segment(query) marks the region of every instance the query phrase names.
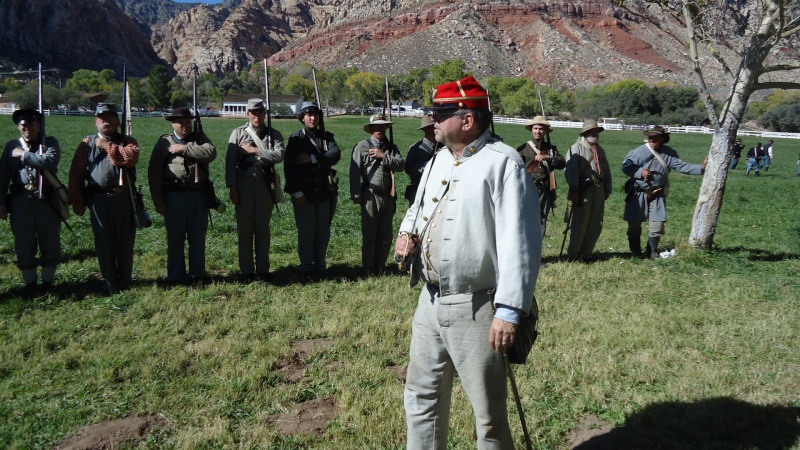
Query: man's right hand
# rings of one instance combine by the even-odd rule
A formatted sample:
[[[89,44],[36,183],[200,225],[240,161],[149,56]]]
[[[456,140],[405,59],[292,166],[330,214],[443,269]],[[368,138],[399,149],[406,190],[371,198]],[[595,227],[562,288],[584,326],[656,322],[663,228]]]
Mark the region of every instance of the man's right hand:
[[[229,198],[233,205],[238,206],[239,200],[238,188],[236,187],[230,187]]]
[[[353,197],[352,201],[356,204],[361,205],[363,201],[362,199],[363,198],[359,196],[357,197]]]
[[[8,212],[5,206],[0,206],[0,220],[6,220],[8,217]]]
[[[165,216],[167,213],[167,206],[164,204],[160,204],[162,205],[157,205],[155,206],[156,212],[163,216]]]
[[[398,236],[395,247],[395,251],[398,256],[403,257],[411,255],[415,253],[418,240],[414,239],[409,234],[405,233]]]
[[[303,207],[307,204],[307,200],[305,196],[305,195],[302,196],[298,198],[295,198],[295,204],[298,208],[302,208]]]
[[[644,169],[642,172],[642,179],[645,180],[650,180],[653,178],[652,173],[649,169]]]
[[[75,204],[77,205],[73,205],[73,211],[76,215],[81,216],[83,216],[85,213],[85,209],[86,211],[85,205],[79,205]]]

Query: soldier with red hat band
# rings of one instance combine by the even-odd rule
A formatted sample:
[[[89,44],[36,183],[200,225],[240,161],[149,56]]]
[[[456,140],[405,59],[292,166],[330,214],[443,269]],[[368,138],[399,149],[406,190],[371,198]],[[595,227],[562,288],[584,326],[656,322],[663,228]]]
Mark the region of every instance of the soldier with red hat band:
[[[61,220],[57,212],[57,199],[50,181],[44,175],[44,171],[48,171],[55,176],[60,158],[60,149],[58,141],[52,137],[46,137],[41,154],[39,153],[41,136],[42,116],[38,111],[31,109],[21,109],[13,112],[12,118],[21,133],[21,138],[8,141],[0,158],[0,219],[5,220],[10,213],[11,230],[14,236],[17,261],[28,294],[32,294],[38,284],[37,266],[42,265],[42,285],[46,290],[53,286],[56,269],[61,257],[60,232]],[[42,256],[37,260],[37,252],[40,248]]]
[[[411,285],[424,282],[412,326],[410,357],[404,394],[409,449],[447,449],[450,401],[455,371],[459,374],[475,413],[479,449],[509,449],[514,447],[508,419],[506,371],[503,355],[513,344],[520,319],[533,311],[533,295],[541,257],[541,242],[539,208],[535,187],[520,156],[514,149],[492,137],[489,130],[492,119],[487,91],[470,75],[460,80],[440,85],[434,97],[433,117],[436,140],[444,145],[429,164],[415,198],[401,225],[395,248],[397,258],[411,256]]]
[[[391,248],[393,233],[393,218],[396,208],[396,197],[393,171],[404,171],[405,161],[396,145],[387,141],[386,132],[393,123],[382,114],[376,114],[370,117],[370,122],[364,125],[363,130],[370,134],[369,138],[359,142],[353,149],[349,175],[351,198],[354,203],[361,205],[362,229],[362,267],[368,273],[378,274],[383,271]]]

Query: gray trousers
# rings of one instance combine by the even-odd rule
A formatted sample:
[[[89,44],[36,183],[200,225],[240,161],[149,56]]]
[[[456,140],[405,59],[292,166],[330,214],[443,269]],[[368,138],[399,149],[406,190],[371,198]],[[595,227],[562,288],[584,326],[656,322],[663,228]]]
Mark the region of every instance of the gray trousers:
[[[407,421],[407,446],[408,450],[425,449],[446,450],[447,443],[453,381],[456,371],[469,398],[475,415],[478,449],[485,450],[492,449],[501,450],[514,448],[508,419],[506,371],[502,355],[491,348],[489,342],[489,332],[493,318],[491,299],[486,292],[438,297],[438,288],[427,284],[422,290],[412,324],[410,357],[404,394],[404,403]]]
[[[184,242],[188,240],[189,252],[189,277],[205,277],[205,259],[206,237],[208,226],[208,212],[205,194],[199,190],[190,190],[188,191],[166,191],[167,213],[165,217],[165,226],[167,234],[167,279],[171,282],[183,282],[187,276],[185,259]]]
[[[603,228],[605,197],[605,191],[603,186],[590,185],[586,190],[581,192],[581,207],[573,207],[572,214],[572,221],[568,251],[568,257],[572,259],[580,257],[587,257],[592,254]]]
[[[55,198],[39,199],[33,194],[27,191],[9,196],[10,225],[15,241],[15,251],[17,259],[17,267],[22,271],[35,271],[40,264],[43,268],[55,268],[61,260],[61,248],[60,239],[61,219],[50,204]],[[37,254],[40,250],[42,256],[37,259]],[[42,279],[51,283],[53,280]]]
[[[393,238],[393,216],[396,208],[395,204],[396,200],[390,197],[388,193],[380,193],[369,190],[362,192],[363,203],[361,207],[362,225],[362,268],[378,273],[383,270],[391,249]]]
[[[239,203],[236,207],[239,265],[242,275],[250,275],[256,273],[260,275],[268,275],[270,268],[270,222],[273,212],[274,202],[270,193],[270,188],[263,176],[259,174],[256,176],[250,176],[240,175],[237,183],[239,195]],[[255,241],[255,265],[253,259],[254,243]]]
[[[548,217],[553,206],[552,196],[548,185],[544,188],[540,188],[537,184],[537,193],[539,198],[540,208],[541,232],[541,236],[543,240],[546,232],[547,221]]]
[[[296,207],[296,199],[292,197],[294,208],[295,221],[298,232],[298,254],[300,262],[300,270],[304,272],[314,271],[323,272],[326,268],[326,254],[330,239],[331,200],[308,202],[301,208]]]
[[[95,248],[101,272],[109,289],[113,291],[129,288],[132,280],[133,260],[133,255],[136,233],[135,223],[132,214],[131,201],[126,191],[113,196],[108,196],[103,193],[96,193],[87,195],[87,205],[91,212],[91,221],[95,242]]]

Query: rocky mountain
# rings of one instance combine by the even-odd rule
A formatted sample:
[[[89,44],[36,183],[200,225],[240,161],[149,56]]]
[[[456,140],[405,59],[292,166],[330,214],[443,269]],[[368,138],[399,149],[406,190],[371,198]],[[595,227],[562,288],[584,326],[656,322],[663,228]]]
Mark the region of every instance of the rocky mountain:
[[[218,5],[180,4],[165,0],[4,0],[0,5],[0,17],[6,18],[0,32],[0,60],[27,61],[44,60],[64,70],[115,68],[126,62],[133,74],[144,75],[156,64],[166,64],[180,74],[189,75],[196,66],[200,72],[224,73],[239,70],[266,57],[270,64],[288,68],[307,61],[318,68],[355,67],[384,74],[398,74],[451,59],[465,59],[468,69],[479,75],[526,76],[543,83],[559,82],[569,86],[586,85],[634,77],[653,82],[669,80],[684,84],[693,83],[682,49],[653,28],[637,21],[604,0],[395,0],[380,3],[372,0],[229,0]]]
[[[112,1],[106,0],[3,0],[0,4],[0,15],[3,19],[0,28],[0,58],[12,62],[15,68],[32,68],[40,61],[48,67],[53,67],[71,72],[80,68],[98,70],[111,69],[121,74],[123,63],[127,64],[129,74],[137,76],[145,76],[155,64],[164,64],[154,50],[147,35]]]

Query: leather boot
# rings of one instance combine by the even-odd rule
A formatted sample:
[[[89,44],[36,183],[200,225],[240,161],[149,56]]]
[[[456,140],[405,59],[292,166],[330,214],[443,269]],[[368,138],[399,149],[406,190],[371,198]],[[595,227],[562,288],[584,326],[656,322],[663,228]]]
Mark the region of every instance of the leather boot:
[[[634,237],[628,236],[629,248],[634,257],[639,258],[643,257],[641,245],[641,241],[639,237]]]
[[[660,237],[650,237],[648,241],[648,245],[649,253],[648,255],[650,259],[654,260],[659,258],[658,245],[660,241]]]

